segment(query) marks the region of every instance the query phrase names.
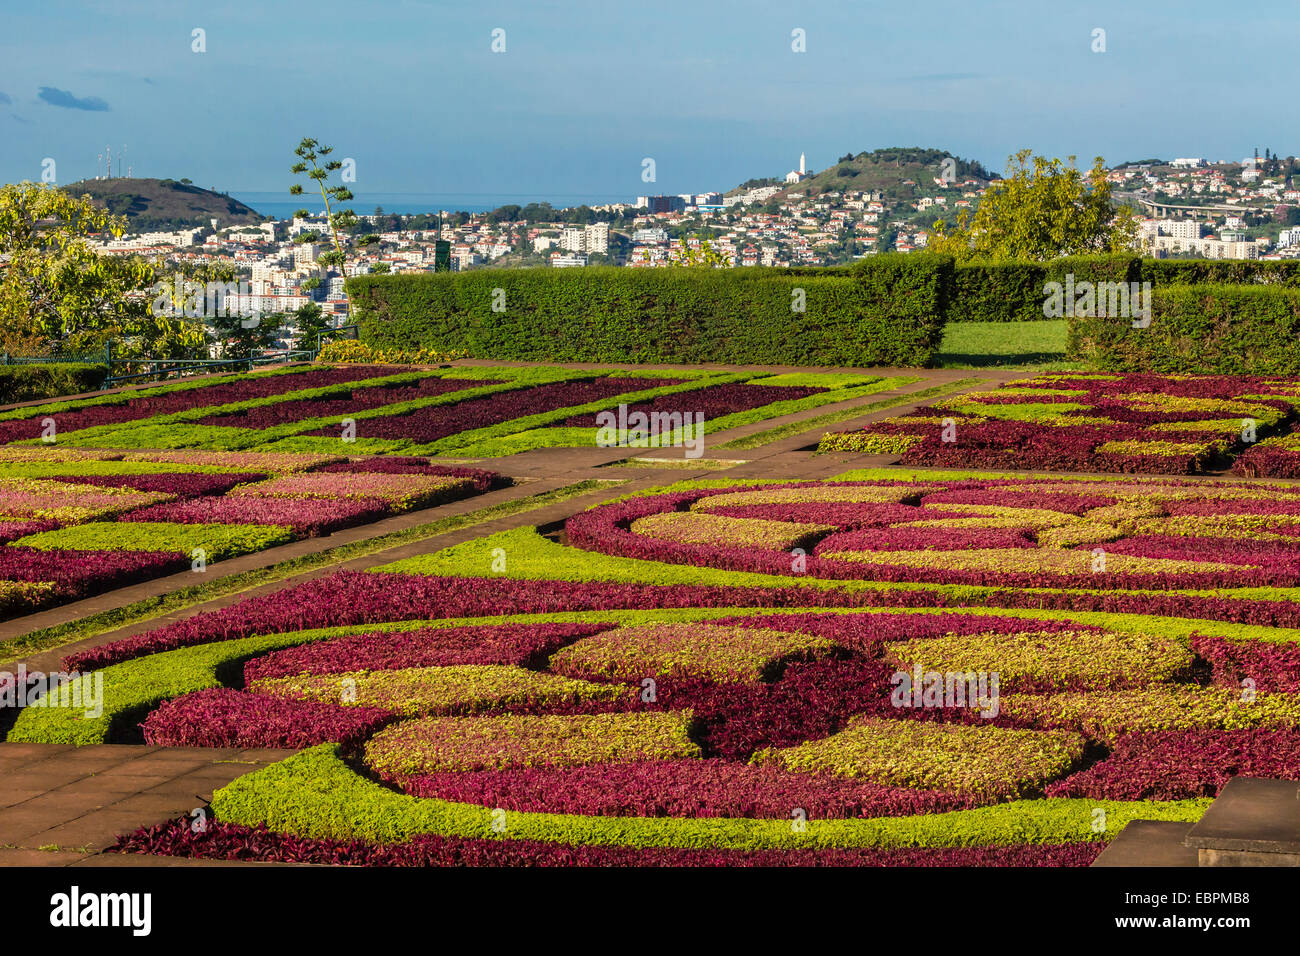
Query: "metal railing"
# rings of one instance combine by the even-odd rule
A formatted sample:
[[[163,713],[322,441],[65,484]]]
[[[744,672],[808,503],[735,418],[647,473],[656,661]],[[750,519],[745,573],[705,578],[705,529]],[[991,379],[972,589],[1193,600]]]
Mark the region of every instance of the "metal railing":
[[[104,383],[106,389],[122,383],[151,378],[165,379],[173,375],[178,376],[226,371],[251,371],[261,365],[283,364],[312,361],[318,354],[316,350],[291,350],[269,353],[255,353],[245,358],[231,359],[164,359],[160,360],[127,358],[123,359],[113,358],[110,350],[105,360],[110,372]],[[115,367],[135,368],[146,367],[143,371],[120,374],[112,374]]]
[[[106,365],[109,373],[104,382],[103,388],[110,388],[123,383],[148,379],[228,371],[251,371],[259,366],[313,361],[319,353],[324,341],[349,332],[348,338],[358,338],[358,326],[350,325],[317,333],[316,349],[296,349],[264,353],[254,353],[247,357],[234,359],[178,358],[165,359],[127,358],[114,356],[111,342],[101,354],[79,355],[13,356],[6,352],[0,355],[0,365],[17,365],[73,363]],[[122,369],[121,373],[115,373],[115,369]]]

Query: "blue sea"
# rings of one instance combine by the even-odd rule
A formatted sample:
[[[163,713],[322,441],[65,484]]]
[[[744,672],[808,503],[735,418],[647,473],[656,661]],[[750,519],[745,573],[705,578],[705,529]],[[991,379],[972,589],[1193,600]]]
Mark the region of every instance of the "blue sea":
[[[356,192],[356,198],[347,204],[358,215],[372,214],[376,206],[382,206],[385,212],[409,215],[442,211],[486,212],[507,204],[525,205],[530,202],[549,201],[555,208],[634,201],[634,197],[613,197],[607,194],[554,194],[550,195],[489,193],[420,193]],[[288,195],[287,191],[280,192],[232,191],[230,195],[261,213],[280,219],[290,219],[296,210],[305,208],[314,214],[324,213],[324,203],[317,197]]]

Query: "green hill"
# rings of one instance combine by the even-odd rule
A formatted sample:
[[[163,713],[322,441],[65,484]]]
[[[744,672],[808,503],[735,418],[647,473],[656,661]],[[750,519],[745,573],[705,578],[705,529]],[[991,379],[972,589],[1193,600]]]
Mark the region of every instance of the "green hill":
[[[63,188],[74,196],[88,195],[114,215],[126,215],[131,231],[142,232],[210,225],[210,219],[218,219],[218,228],[259,223],[266,218],[255,210],[234,198],[187,183],[169,179],[117,178],[79,181]]]
[[[880,191],[886,201],[904,201],[935,194],[934,179],[943,176],[944,160],[953,160],[953,172],[958,182],[972,178],[983,185],[995,177],[976,161],[965,160],[944,150],[909,147],[895,147],[847,155],[832,165],[799,183],[786,186],[777,198],[784,199],[790,193],[801,193],[808,198],[825,192],[862,191]]]

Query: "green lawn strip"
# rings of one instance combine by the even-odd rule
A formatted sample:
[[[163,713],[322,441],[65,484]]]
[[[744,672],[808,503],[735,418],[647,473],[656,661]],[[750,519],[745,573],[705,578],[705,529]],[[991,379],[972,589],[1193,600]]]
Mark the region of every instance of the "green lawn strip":
[[[805,587],[811,590],[879,591],[922,590],[940,593],[955,605],[928,610],[934,613],[946,613],[984,603],[991,595],[1017,592],[1031,594],[1088,596],[1113,592],[1082,589],[1012,588],[920,582],[882,582],[866,580],[834,580],[800,576],[785,576],[665,563],[590,552],[563,546],[537,533],[535,528],[519,528],[455,545],[430,554],[416,556],[370,569],[378,573],[402,573],[454,577],[501,577],[524,580],[593,581],[657,585],[709,585],[739,587]],[[1034,615],[1050,613],[1080,621],[1097,614],[1096,621],[1124,621],[1123,629],[1140,628],[1143,621],[1159,621],[1167,633],[1190,634],[1173,623],[1183,619],[1077,611],[1049,611],[1033,609],[1005,609],[994,607],[988,613]],[[1300,640],[1300,630],[1260,627],[1197,619],[1192,630],[1228,637],[1249,634],[1249,638],[1288,644]],[[500,555],[495,549],[504,550],[506,571],[495,572]],[[1164,594],[1172,592],[1124,591],[1128,595]]]
[[[1300,629],[1161,616],[1107,612],[1081,612],[1068,610],[1010,609],[979,607],[908,607],[882,606],[849,608],[812,605],[773,608],[736,605],[728,607],[637,609],[622,609],[520,614],[485,617],[410,620],[314,629],[295,632],[311,640],[384,631],[400,632],[428,628],[529,624],[608,622],[629,626],[645,624],[701,621],[740,615],[761,616],[796,614],[900,614],[935,615],[956,614],[973,616],[1022,618],[1030,620],[1064,620],[1127,633],[1140,633],[1185,641],[1194,634],[1212,632],[1217,636],[1239,641],[1259,641],[1271,643],[1300,643]]]
[[[1038,370],[1068,370],[1086,368],[1083,363],[1066,360],[1068,320],[1043,320],[1022,322],[949,322],[945,328],[943,338],[934,358],[940,367],[957,368],[1015,367]]]
[[[347,418],[362,419],[406,412],[429,406],[451,404],[469,399],[544,383],[586,377],[586,373],[561,371],[511,369],[504,382],[415,399],[350,414],[307,419],[266,429],[248,429],[193,424],[199,419],[297,400],[315,400],[347,392],[352,388],[413,381],[426,377],[440,377],[437,372],[414,373],[408,372],[350,383],[346,387],[335,385],[215,406],[193,408],[134,422],[91,427],[74,432],[71,439],[60,435],[61,444],[142,447],[137,432],[152,432],[151,440],[166,440],[170,429],[177,436],[170,445],[150,447],[201,447],[235,450],[273,441],[277,438],[340,423]],[[21,442],[30,445],[40,439]]]
[[[529,419],[521,419],[489,430],[513,429],[512,433],[480,440],[465,441],[478,432],[468,432],[420,449],[423,454],[448,453],[484,458],[504,456],[543,447],[594,447],[599,431],[593,427],[519,427]],[[889,379],[874,378],[870,384],[853,387],[832,387],[828,391],[792,400],[780,400],[763,406],[705,421],[703,431],[708,434],[863,396],[920,380],[900,377]],[[630,448],[677,447],[683,443],[684,432],[679,428],[664,436],[658,436],[658,445],[626,443]],[[628,404],[683,390],[679,386],[657,391],[655,395],[619,397]],[[606,399],[587,410],[601,410],[610,404]],[[564,419],[583,410],[571,409],[563,412]],[[619,432],[619,440],[627,443],[627,432]],[[559,414],[547,413],[546,418],[559,418]],[[710,385],[723,383],[719,380],[704,383]]]
[[[745,381],[752,376],[747,373],[714,373],[682,383],[632,391],[565,408],[555,409],[456,434],[432,443],[413,447],[413,453],[431,455],[457,455],[465,457],[495,457],[478,451],[482,447],[490,447],[490,440],[513,436],[519,433],[545,429],[552,424],[576,415],[598,412],[619,404],[632,404],[649,401],[662,396],[694,391],[714,385]],[[590,433],[592,437],[586,444],[594,444],[595,428],[577,430]]]
[[[772,375],[754,379],[751,384],[777,386],[831,388],[832,389],[872,384],[881,380],[879,376],[855,373],[799,372]],[[897,381],[892,378],[885,381]]]
[[[796,831],[787,819],[634,817],[608,817],[522,812],[507,813],[505,835],[500,832],[500,816],[490,807],[403,795],[359,775],[343,761],[338,745],[324,744],[240,778],[215,792],[211,806],[220,821],[318,839],[400,842],[420,834],[489,839],[525,839],[579,845],[737,849],[956,847],[986,845],[1070,843],[1101,840],[1135,819],[1196,821],[1211,800],[1118,802],[1077,799],[1020,800],[977,809],[903,817],[809,820],[806,830]],[[1093,822],[1097,808],[1105,811],[1106,833],[1094,833]]]
[[[181,462],[157,462],[122,460],[43,461],[33,455],[33,460],[25,462],[0,461],[0,478],[64,478],[70,483],[75,483],[77,478],[93,476],[122,476],[129,475],[193,473],[214,474],[249,473],[262,474],[247,467],[241,468],[216,465],[193,465]]]
[[[193,691],[238,682],[239,672],[230,669],[250,658],[274,650],[357,634],[513,624],[587,623],[608,622],[624,626],[703,621],[738,616],[774,616],[805,613],[919,615],[956,614],[978,617],[1010,617],[1031,620],[1058,620],[1186,641],[1193,633],[1216,631],[1235,640],[1300,641],[1300,630],[1130,614],[985,608],[821,608],[817,607],[753,608],[739,606],[718,608],[634,609],[504,615],[491,617],[403,621],[309,629],[265,635],[175,649],[113,665],[102,670],[105,690],[102,715],[87,719],[83,711],[70,708],[35,708],[23,712],[9,737],[11,741],[88,744],[105,742],[114,729],[127,730],[128,720],[139,720],[161,702]]]
[[[226,576],[65,623],[38,630],[0,644],[0,664],[222,597],[286,579],[313,570],[334,565],[487,521],[508,517],[560,502],[622,481],[587,480],[546,492],[507,501],[461,515],[448,516],[416,527],[349,543],[261,568]]]
[[[209,386],[256,379],[303,373],[312,370],[312,365],[264,372],[226,374],[210,378],[172,382],[148,388],[114,393],[83,399],[57,401],[0,412],[0,421],[19,419],[62,412],[86,407],[117,404],[140,398],[146,398],[174,392],[200,389]]]
[[[874,383],[859,386],[834,389],[793,400],[782,400],[763,406],[712,419],[706,422],[706,432],[722,431],[777,417],[798,413],[809,409],[851,400],[921,381],[919,376],[877,379]]]
[[[615,369],[569,370],[545,367],[541,368],[509,369],[514,381],[394,404],[351,414],[312,419],[256,431],[260,447],[276,443],[275,448],[319,448],[315,441],[309,444],[301,439],[326,438],[302,434],[319,428],[337,427],[348,418],[358,421],[403,414],[423,408],[452,404],[531,386],[604,377],[636,379],[645,375],[626,375]],[[442,448],[452,448],[459,435],[420,447],[407,439],[370,441],[385,441],[384,446],[374,446],[380,453],[398,451],[428,455],[441,453]],[[489,431],[508,432],[518,427],[520,423],[541,419],[547,420],[575,413],[573,409],[562,409],[463,434],[477,434]],[[667,388],[686,390],[702,387],[708,376],[701,376],[699,380]],[[661,391],[656,388],[617,396],[625,399]],[[608,400],[593,404],[600,408]],[[338,441],[327,437],[325,441]]]
[[[963,470],[926,470],[910,466],[851,469],[825,479],[827,481],[851,481],[932,482],[974,480],[1001,480],[1070,482],[1099,482],[1146,483],[1156,485],[1188,480],[1186,475],[1142,475],[1134,474],[1064,475],[1039,472],[987,472]],[[1280,487],[1294,487],[1294,481],[1262,479],[1252,479],[1248,486],[1255,487],[1272,485]]]
[[[103,676],[102,714],[88,716],[85,708],[54,706],[28,706],[20,712],[6,739],[10,742],[65,744],[83,746],[108,742],[117,733],[129,731],[128,722],[143,719],[146,713],[166,700],[199,690],[223,686],[222,675],[229,681],[234,666],[251,657],[277,649],[307,642],[298,635],[278,635],[266,637],[253,637],[169,651],[109,666],[98,672]]]
[[[15,546],[49,550],[60,549],[78,551],[118,550],[160,552],[177,552],[192,557],[195,551],[203,551],[203,561],[212,562],[262,550],[294,540],[294,529],[287,525],[239,524],[187,524],[164,522],[130,522],[103,521],[76,525],[26,536],[11,543]]]
[[[968,378],[954,382],[903,395],[833,412],[796,422],[792,422],[713,446],[714,450],[749,449],[760,447],[794,435],[862,416],[879,410],[951,393],[981,382],[980,378]]]
[[[131,440],[131,432],[138,428],[159,430],[162,426],[189,425],[194,421],[210,415],[227,413],[296,400],[312,400],[349,393],[350,389],[385,384],[401,384],[425,377],[438,377],[438,371],[423,372],[403,372],[346,383],[288,391],[269,396],[216,405],[203,405],[184,410],[121,423],[108,424],[81,429],[59,436],[58,442],[67,445],[104,445],[108,447],[119,447],[114,439]],[[12,443],[27,445],[41,443],[39,438]],[[145,447],[137,444],[120,447]]]

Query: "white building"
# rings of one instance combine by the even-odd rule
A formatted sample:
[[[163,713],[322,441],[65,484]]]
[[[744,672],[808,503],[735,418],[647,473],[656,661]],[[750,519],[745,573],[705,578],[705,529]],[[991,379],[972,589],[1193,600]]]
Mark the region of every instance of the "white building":
[[[585,234],[582,227],[566,227],[560,232],[559,245],[561,249],[573,252],[585,252]]]
[[[601,222],[587,225],[584,230],[584,252],[591,253],[608,254],[610,228],[608,223]]]
[[[805,154],[801,152],[799,163],[799,168],[796,170],[792,170],[785,175],[785,182],[788,184],[794,184],[802,181],[811,175],[806,168]]]

